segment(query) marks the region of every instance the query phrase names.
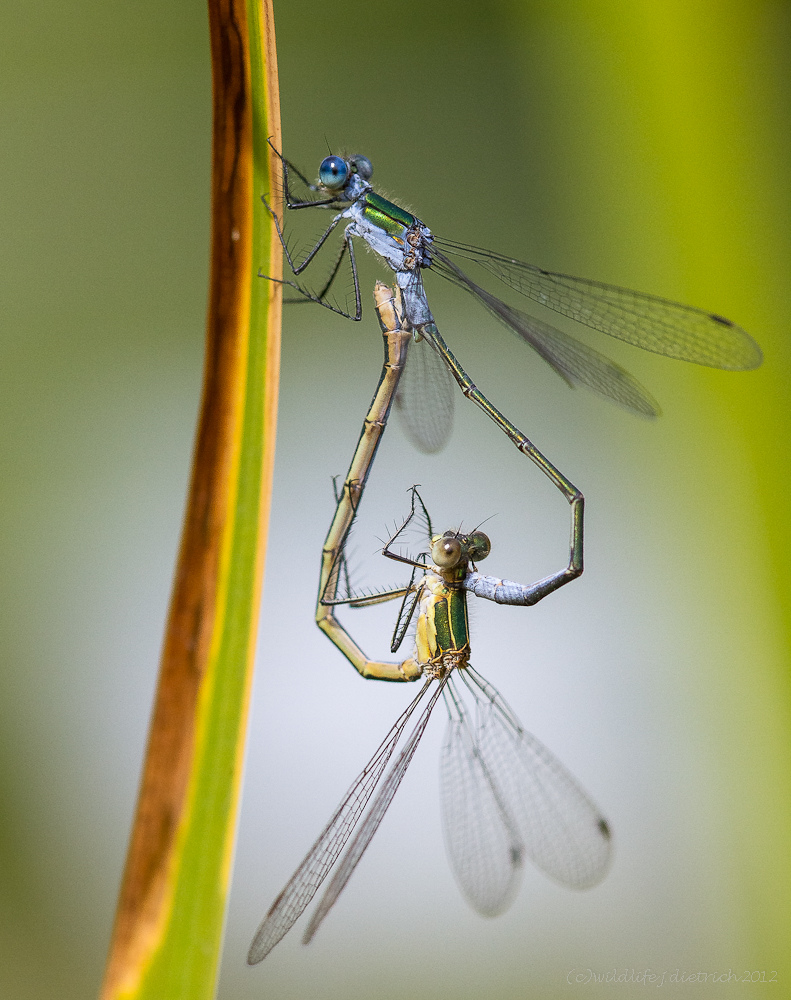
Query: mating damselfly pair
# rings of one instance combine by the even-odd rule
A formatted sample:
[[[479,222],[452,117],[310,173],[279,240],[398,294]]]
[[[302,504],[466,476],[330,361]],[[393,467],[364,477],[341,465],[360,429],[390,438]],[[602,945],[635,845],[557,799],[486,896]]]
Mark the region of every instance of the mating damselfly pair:
[[[386,362],[324,546],[315,620],[364,677],[405,682],[425,678],[421,690],[389,732],[267,914],[251,946],[248,962],[260,961],[298,919],[360,825],[305,933],[308,941],[347,883],[378,827],[411,760],[438,699],[444,698],[449,718],[442,765],[442,799],[446,847],[457,879],[471,905],[486,915],[500,912],[510,903],[525,856],[562,884],[578,888],[591,887],[604,876],[610,856],[610,830],[602,815],[563,766],[523,728],[500,694],[471,667],[466,593],[497,602],[529,606],[581,574],[583,563],[583,496],[476,387],[443,340],[429,308],[421,272],[437,272],[479,300],[490,313],[521,336],[569,385],[584,385],[645,417],[656,416],[659,409],[646,391],[618,365],[574,339],[498,299],[467,276],[453,259],[468,259],[515,290],[561,314],[647,350],[723,369],[750,369],[761,363],[760,349],[745,332],[721,316],[638,293],[545,270],[497,254],[437,239],[419,219],[376,194],[371,187],[372,168],[368,158],[328,156],[322,161],[316,186],[281,156],[286,204],[293,209],[319,207],[337,211],[322,237],[301,261],[294,263],[275,217],[289,264],[297,277],[307,268],[342,221],[346,223],[340,248],[322,288],[315,292],[294,281],[286,281],[301,297],[358,321],[363,315],[353,241],[361,238],[396,274],[397,306],[378,288],[380,320],[385,334]],[[448,437],[452,408],[452,379],[559,488],[571,505],[572,525],[568,566],[530,587],[479,574],[475,563],[488,555],[489,543],[484,533],[450,530],[435,536],[421,496],[413,489],[411,514],[385,546],[384,554],[413,566],[411,580],[400,589],[370,594],[353,593],[347,581],[345,546],[394,397],[414,442],[425,451],[438,450]],[[336,618],[335,607],[344,604],[357,608],[399,597],[402,602],[390,649],[396,653],[414,620],[415,652],[398,664],[369,659]],[[334,304],[327,296],[347,256],[354,284],[355,313]],[[410,555],[399,554],[392,547],[416,518],[424,523],[426,548]],[[294,201],[289,186],[289,171],[320,197]],[[428,699],[397,759],[387,768],[408,723],[424,698]]]

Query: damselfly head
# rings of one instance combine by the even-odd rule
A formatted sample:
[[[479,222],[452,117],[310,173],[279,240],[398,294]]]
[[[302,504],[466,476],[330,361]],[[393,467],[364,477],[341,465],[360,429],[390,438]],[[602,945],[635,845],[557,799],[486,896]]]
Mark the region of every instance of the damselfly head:
[[[355,173],[365,182],[369,181],[373,172],[373,166],[368,158],[360,154],[354,154],[346,158],[333,154],[324,158],[319,166],[319,179],[322,186],[330,192],[342,191]]]
[[[449,530],[442,535],[432,536],[430,550],[433,562],[438,568],[447,570],[459,567],[462,563],[478,561],[485,558],[489,554],[491,546],[488,536],[480,531],[467,535],[455,531]]]

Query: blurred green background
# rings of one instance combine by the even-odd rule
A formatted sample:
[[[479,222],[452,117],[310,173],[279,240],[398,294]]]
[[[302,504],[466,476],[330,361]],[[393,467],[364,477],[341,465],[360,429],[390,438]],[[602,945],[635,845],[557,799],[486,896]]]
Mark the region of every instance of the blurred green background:
[[[774,995],[791,993],[789,956],[789,525],[789,162],[790,4],[783,2],[408,2],[276,7],[285,153],[311,175],[327,149],[365,152],[374,162],[377,187],[418,213],[435,232],[557,268],[715,309],[745,325],[766,350],[761,371],[737,375],[699,370],[584,335],[633,370],[665,407],[657,424],[642,423],[582,392],[572,392],[465,298],[433,281],[428,291],[442,332],[475,379],[588,496],[586,575],[533,610],[474,607],[474,661],[535,733],[577,774],[611,820],[615,835],[614,867],[601,887],[579,896],[558,888],[531,869],[510,912],[485,922],[461,901],[445,859],[436,799],[441,720],[435,719],[389,816],[349,889],[309,950],[294,932],[262,966],[250,971],[243,961],[255,925],[413,689],[364,683],[310,623],[320,547],[332,513],[330,475],[345,471],[382,359],[369,290],[381,272],[370,257],[361,262],[366,314],[359,326],[307,306],[287,312],[273,518],[246,783],[220,998],[643,997],[645,985],[569,984],[569,972],[666,971],[662,996],[722,996],[725,985],[669,982],[672,974],[778,971]],[[1,307],[2,687],[0,694],[0,997],[87,998],[98,990],[132,813],[178,536],[199,395],[207,276],[210,85],[206,12],[199,2],[29,4],[2,5]],[[374,553],[387,524],[407,513],[406,488],[418,481],[440,527],[488,518],[494,548],[486,571],[530,582],[564,564],[569,520],[565,502],[480,414],[459,400],[454,440],[439,459],[415,455],[394,422],[382,447],[356,537],[356,565],[365,579],[396,582]],[[384,655],[393,611],[386,607],[346,618],[369,652]],[[759,985],[729,983],[728,997],[753,996]]]

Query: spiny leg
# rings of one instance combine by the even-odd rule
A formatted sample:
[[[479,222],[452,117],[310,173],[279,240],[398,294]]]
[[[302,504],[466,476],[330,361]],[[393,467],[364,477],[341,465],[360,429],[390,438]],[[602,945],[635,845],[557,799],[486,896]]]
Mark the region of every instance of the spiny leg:
[[[264,274],[259,271],[258,276],[292,288],[304,297],[300,300],[284,300],[284,302],[290,302],[298,305],[301,301],[315,303],[344,318],[359,322],[362,317],[362,310],[361,303],[358,305],[356,313],[353,315],[330,303],[325,301],[318,296],[312,293],[295,282],[285,279],[276,279]]]
[[[318,294],[318,298],[323,300],[328,292],[338,273],[345,254],[348,250],[355,291],[355,296],[358,318],[361,314],[361,301],[360,292],[353,247],[351,235],[346,234],[342,242],[340,251],[333,267],[323,289]]]
[[[295,282],[287,279],[276,279],[264,274],[259,269],[258,276],[294,288],[299,294],[303,296],[303,300],[318,304],[337,314],[354,321],[360,321],[362,317],[362,303],[358,275],[351,236],[347,234],[344,238],[340,252],[329,278],[321,292],[317,295]],[[337,274],[344,255],[348,249],[355,295],[355,311],[354,315],[326,301],[325,297]],[[286,249],[285,244],[281,235],[281,242],[290,264],[291,260]],[[300,272],[291,267],[295,274]]]
[[[279,240],[288,263],[294,275],[298,275],[307,268],[341,220],[339,216],[334,218],[323,234],[301,262],[295,265],[282,232],[281,226],[277,215],[268,203],[266,196],[262,195],[261,199],[273,220]]]
[[[288,174],[290,168],[305,184],[309,190],[318,191],[317,186],[309,182],[303,174],[275,148],[269,137],[267,141],[270,147],[281,162],[283,169],[283,182],[284,198],[288,209],[297,209],[333,205],[338,203],[337,197],[311,201],[292,201],[288,184]]]
[[[426,568],[426,553],[423,559],[413,559],[401,555],[392,551],[391,547],[408,526],[416,514],[416,498],[420,505],[421,511],[426,523],[427,531],[427,537],[431,539],[433,532],[430,516],[417,490],[417,486],[412,486],[411,491],[411,509],[409,514],[400,526],[388,540],[383,548],[382,553],[387,558],[419,568]]]
[[[423,588],[415,585],[415,576],[417,572],[417,567],[413,567],[409,584],[405,590],[391,639],[391,652],[396,653],[400,647],[406,634],[407,630],[417,608],[420,600]]]

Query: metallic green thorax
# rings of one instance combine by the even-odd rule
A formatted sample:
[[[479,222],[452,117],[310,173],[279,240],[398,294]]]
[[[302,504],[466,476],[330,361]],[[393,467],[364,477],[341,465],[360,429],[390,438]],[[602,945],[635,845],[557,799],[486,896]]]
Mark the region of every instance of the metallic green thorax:
[[[433,606],[434,625],[436,632],[437,652],[460,651],[469,648],[469,636],[466,592],[460,589],[450,589],[447,598],[439,598]]]
[[[415,224],[417,220],[409,213],[370,190],[364,197],[364,216],[369,223],[383,230],[390,236],[403,238],[407,229]]]

